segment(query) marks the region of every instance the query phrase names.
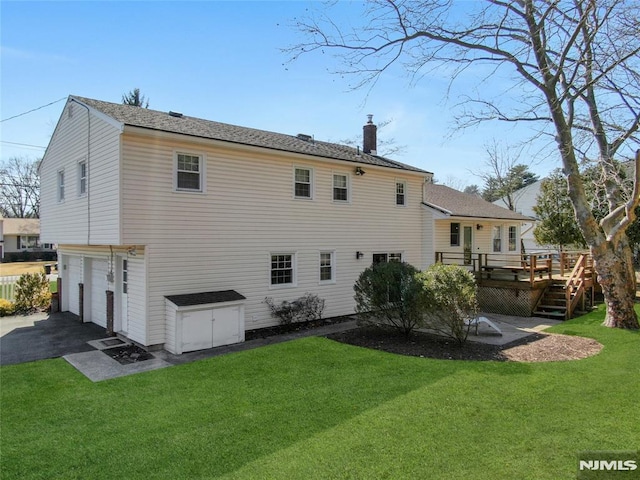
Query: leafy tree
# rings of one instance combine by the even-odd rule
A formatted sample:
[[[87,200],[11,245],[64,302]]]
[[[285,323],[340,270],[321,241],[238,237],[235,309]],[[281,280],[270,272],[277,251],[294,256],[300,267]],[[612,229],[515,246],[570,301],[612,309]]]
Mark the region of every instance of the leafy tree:
[[[469,194],[471,195],[482,196],[481,193],[480,189],[477,185],[474,184],[467,186],[463,189],[463,193]]]
[[[306,40],[290,49],[294,57],[311,52],[335,52],[345,65],[342,74],[354,73],[359,80],[355,87],[374,81],[396,63],[402,63],[417,82],[430,72],[441,69],[449,74],[453,82],[470,73],[476,86],[484,81],[488,86],[492,76],[507,73],[513,81],[508,81],[502,76],[488,88],[470,89],[459,105],[458,126],[462,128],[493,120],[525,123],[534,129],[534,138],[546,137],[555,140],[578,224],[592,255],[607,307],[605,326],[640,329],[634,307],[636,283],[630,244],[626,231],[636,218],[636,208],[640,203],[640,150],[636,155],[632,193],[626,198],[613,182],[613,159],[637,149],[640,124],[640,24],[636,0],[560,0],[552,2],[529,0],[488,0],[459,4],[455,1],[371,0],[357,19],[344,19],[330,11],[340,2],[329,3],[325,11],[297,23]],[[579,169],[578,159],[595,157],[606,179],[607,214],[599,223],[594,216]],[[478,78],[478,72],[487,72],[484,78]]]
[[[537,243],[544,245],[554,245],[560,252],[568,245],[578,245],[584,249],[585,243],[582,234],[576,221],[572,205],[567,192],[567,183],[561,171],[557,170],[542,181],[537,203],[533,208],[536,214],[538,221],[533,233]]]
[[[40,194],[40,179],[38,170],[39,160],[34,161],[18,157],[13,157],[5,161],[0,166],[0,212],[4,217],[23,218],[39,218]]]
[[[135,88],[128,93],[122,96],[122,104],[148,108],[149,106],[149,101],[141,93],[139,88]]]
[[[424,295],[423,300],[427,321],[427,326],[445,335],[453,338],[462,344],[466,341],[470,326],[466,321],[477,317],[478,312],[477,289],[475,278],[467,269],[458,265],[447,265],[440,263],[434,263],[426,270],[417,275],[417,279],[422,285]]]
[[[46,309],[50,306],[51,296],[49,282],[43,270],[41,273],[27,273],[20,276],[16,283],[15,290],[15,311],[21,313],[29,313],[38,310]]]
[[[416,277],[418,270],[406,262],[399,262],[394,261],[375,264],[363,271],[354,285],[356,308],[360,321],[366,324],[376,324],[381,323],[395,327],[407,335],[422,324],[422,288]]]

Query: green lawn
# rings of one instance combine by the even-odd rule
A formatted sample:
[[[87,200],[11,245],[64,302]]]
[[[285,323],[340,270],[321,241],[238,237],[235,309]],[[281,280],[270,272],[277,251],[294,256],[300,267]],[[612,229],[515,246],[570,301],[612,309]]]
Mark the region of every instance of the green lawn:
[[[572,479],[576,474],[576,454],[583,450],[634,450],[640,447],[638,400],[640,392],[640,333],[601,328],[603,310],[553,328],[555,332],[594,337],[606,346],[598,356],[579,361],[533,364],[445,361],[405,357],[343,345],[322,338],[309,338],[99,383],[92,383],[61,358],[1,368],[1,459],[2,479],[86,479],[204,479],[209,478],[242,479]]]

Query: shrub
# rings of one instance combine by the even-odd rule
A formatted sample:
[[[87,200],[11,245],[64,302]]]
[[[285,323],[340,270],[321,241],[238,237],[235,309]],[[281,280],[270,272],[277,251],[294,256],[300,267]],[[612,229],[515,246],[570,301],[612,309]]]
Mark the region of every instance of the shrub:
[[[306,293],[305,295],[291,302],[287,301],[283,301],[280,305],[276,305],[271,297],[265,298],[265,302],[269,307],[273,316],[279,319],[281,325],[289,325],[293,323],[306,322],[314,320],[321,319],[325,306],[325,300],[320,298],[316,294]]]
[[[442,334],[453,338],[462,344],[466,341],[470,326],[465,321],[476,317],[478,313],[477,286],[473,275],[463,267],[456,265],[446,265],[437,263],[430,266],[426,271],[419,273],[417,277],[422,285],[424,295],[425,319],[426,325]]]
[[[419,270],[405,262],[384,262],[372,266],[363,271],[354,285],[356,308],[361,324],[385,324],[397,328],[407,335],[414,329],[423,324],[422,305],[422,287],[416,276]]]
[[[15,290],[15,311],[19,313],[27,313],[48,308],[50,306],[51,298],[50,285],[44,271],[40,273],[26,274],[21,275],[16,283]]]
[[[0,317],[11,315],[14,313],[15,308],[14,304],[10,301],[6,299],[1,299],[0,297]]]

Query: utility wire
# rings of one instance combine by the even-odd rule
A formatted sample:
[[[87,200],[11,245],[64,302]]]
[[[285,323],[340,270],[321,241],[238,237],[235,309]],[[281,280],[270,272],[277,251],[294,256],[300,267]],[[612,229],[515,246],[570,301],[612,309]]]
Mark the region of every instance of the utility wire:
[[[7,141],[0,141],[0,143],[25,147],[45,150],[46,148],[47,147],[33,145],[20,143],[13,142]]]
[[[66,99],[67,98],[66,96],[62,98],[47,104],[28,111],[5,119],[0,120],[0,123],[28,114],[54,104]]]

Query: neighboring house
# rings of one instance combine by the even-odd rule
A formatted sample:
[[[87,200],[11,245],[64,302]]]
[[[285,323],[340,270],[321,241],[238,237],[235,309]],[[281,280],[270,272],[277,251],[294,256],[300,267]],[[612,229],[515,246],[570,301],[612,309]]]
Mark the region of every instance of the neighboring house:
[[[541,189],[542,179],[531,184],[516,191],[511,195],[515,208],[515,212],[530,217],[529,221],[522,226],[522,243],[526,253],[548,250],[549,246],[540,245],[536,242],[533,231],[536,225],[536,215],[533,208],[537,203],[537,199]],[[509,204],[504,197],[493,202],[493,204],[504,207]]]
[[[40,220],[31,218],[6,218],[0,217],[0,258],[10,257],[12,254],[24,252],[53,251],[53,245],[49,244],[41,244],[40,239]]]
[[[486,201],[475,195],[469,195],[443,185],[433,184],[425,188],[424,203],[432,213],[435,224],[434,248],[436,252],[444,254],[443,261],[447,263],[460,263],[477,268],[478,254],[488,254],[493,261],[505,259],[512,255],[521,253],[520,237],[522,226],[530,222],[531,218]]]

